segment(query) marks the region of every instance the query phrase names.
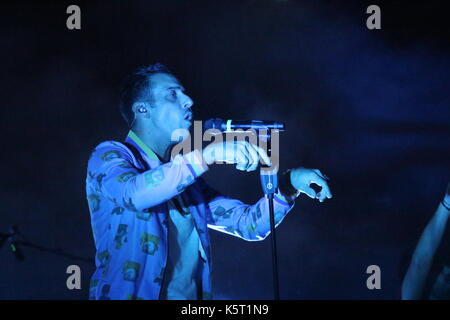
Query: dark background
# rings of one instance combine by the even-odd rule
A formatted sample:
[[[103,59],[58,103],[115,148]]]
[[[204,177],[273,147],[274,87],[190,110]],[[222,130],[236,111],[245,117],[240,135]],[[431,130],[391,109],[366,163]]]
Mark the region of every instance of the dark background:
[[[30,242],[49,248],[61,248],[66,252],[92,260],[95,253],[84,189],[87,159],[94,146],[104,140],[122,140],[128,132],[118,112],[118,87],[124,76],[138,66],[158,61],[167,64],[179,77],[195,101],[194,118],[272,119],[286,122],[287,131],[281,134],[281,160],[283,168],[298,166],[319,168],[330,177],[334,199],[321,204],[302,195],[278,230],[281,297],[285,299],[396,299],[400,297],[400,285],[410,255],[423,228],[442,198],[449,176],[450,134],[449,81],[450,49],[448,18],[443,1],[277,1],[273,0],[221,1],[16,1],[12,4],[1,3],[0,54],[3,69],[0,74],[2,151],[2,175],[0,232],[6,232],[15,223]],[[27,260],[20,262],[4,246],[0,252],[0,299],[85,299],[93,267],[91,263],[29,248],[22,248]],[[270,241],[248,242],[212,231],[214,265],[214,294],[217,299],[272,299]],[[258,172],[242,173],[230,167],[215,166],[204,176],[210,184],[226,194],[254,204],[261,195]],[[82,268],[82,290],[67,290],[65,268],[76,263]],[[82,28],[78,32],[66,29],[66,9],[71,3],[81,6]],[[366,29],[366,7],[378,3],[382,12],[382,30]],[[372,264],[381,266],[382,290],[366,289],[366,267]]]

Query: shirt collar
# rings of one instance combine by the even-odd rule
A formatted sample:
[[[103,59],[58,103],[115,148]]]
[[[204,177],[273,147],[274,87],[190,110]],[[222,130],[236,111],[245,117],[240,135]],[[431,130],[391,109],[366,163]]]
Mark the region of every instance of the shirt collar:
[[[145,154],[149,159],[159,161],[159,159],[155,153],[137,136],[138,135],[131,130],[130,130],[125,140],[126,142],[131,143],[136,147],[137,147],[140,152]]]

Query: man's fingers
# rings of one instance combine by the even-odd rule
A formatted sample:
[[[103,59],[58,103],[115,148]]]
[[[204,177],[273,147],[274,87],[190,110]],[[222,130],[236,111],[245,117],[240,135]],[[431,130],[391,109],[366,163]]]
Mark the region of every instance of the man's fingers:
[[[238,145],[235,151],[236,152],[235,157],[237,161],[236,169],[243,171],[246,171],[248,166],[248,162],[249,162],[245,151],[243,151],[243,147]]]
[[[322,177],[318,176],[310,182],[317,184],[323,189],[317,194],[317,198],[318,198],[320,202],[322,202],[326,199],[324,198],[332,198],[332,196],[331,192],[327,183]]]
[[[330,190],[327,184],[326,184],[322,186],[322,190],[320,191],[321,197],[321,201],[324,201],[325,199],[326,198],[331,199],[332,197],[331,191]]]
[[[262,159],[266,165],[271,166],[272,166],[270,159],[265,150],[260,147],[256,146],[254,146],[256,149],[259,155]]]
[[[250,161],[250,165],[247,170],[248,171],[253,171],[257,169],[259,162],[259,156],[257,150],[250,144],[246,144],[246,147],[249,155]]]
[[[316,197],[316,193],[313,189],[308,186],[308,187],[303,188],[303,190],[299,190],[309,196],[310,198],[315,199]]]
[[[244,155],[244,156],[246,163],[245,171],[252,171],[250,170],[253,164],[253,158],[247,145],[245,143],[241,145],[241,150]]]

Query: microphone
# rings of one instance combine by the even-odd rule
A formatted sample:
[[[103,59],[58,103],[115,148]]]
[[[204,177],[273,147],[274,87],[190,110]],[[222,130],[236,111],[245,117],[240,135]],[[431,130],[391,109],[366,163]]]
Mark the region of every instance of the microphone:
[[[209,129],[216,129],[220,131],[230,131],[238,129],[246,130],[251,129],[257,130],[272,129],[283,131],[285,130],[285,124],[282,122],[263,120],[226,120],[218,118],[212,118],[204,122],[203,130],[205,131]]]

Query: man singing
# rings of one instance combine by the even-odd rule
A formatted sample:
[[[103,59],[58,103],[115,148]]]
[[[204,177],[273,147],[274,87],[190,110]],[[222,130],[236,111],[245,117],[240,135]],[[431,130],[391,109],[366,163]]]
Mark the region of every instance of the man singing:
[[[136,70],[126,81],[122,91],[121,112],[130,129],[124,142],[106,141],[97,146],[89,159],[86,183],[86,190],[96,248],[96,270],[92,277],[90,287],[90,299],[211,299],[211,253],[208,227],[249,241],[264,240],[270,232],[269,213],[267,200],[264,196],[252,206],[235,199],[227,198],[208,186],[201,177],[213,163],[222,161],[235,164],[237,169],[243,171],[256,171],[260,159],[270,166],[270,159],[262,148],[245,141],[213,143],[201,151],[197,150],[188,153],[171,156],[171,149],[180,141],[172,141],[172,133],[178,129],[187,129],[191,126],[193,102],[175,76],[164,65],[156,64]],[[295,168],[280,176],[280,190],[276,193],[274,201],[275,222],[277,226],[294,205],[295,199],[301,192],[321,201],[333,197],[326,182],[328,178],[316,169]],[[322,188],[320,192],[316,192],[309,186],[313,182]]]

